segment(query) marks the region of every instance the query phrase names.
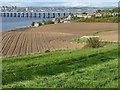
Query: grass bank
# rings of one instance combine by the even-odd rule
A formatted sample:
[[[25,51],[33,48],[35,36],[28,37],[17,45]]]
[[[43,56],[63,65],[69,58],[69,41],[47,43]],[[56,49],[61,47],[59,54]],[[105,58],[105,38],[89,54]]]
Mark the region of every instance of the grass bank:
[[[118,86],[118,62],[117,58],[118,56],[117,52],[118,50],[116,45],[111,45],[113,46],[109,46],[97,49],[90,49],[92,48],[86,49],[77,50],[59,51],[51,52],[39,54],[25,56],[11,57],[3,58],[3,88],[30,88],[28,87],[35,88],[46,88],[50,87],[55,88],[102,88],[100,87],[107,88],[114,88]]]
[[[77,22],[92,22],[90,23],[94,22],[98,22],[111,23],[119,23],[120,20],[119,20],[118,16],[113,16],[109,17],[100,17],[86,18],[74,17],[73,16],[72,21]]]

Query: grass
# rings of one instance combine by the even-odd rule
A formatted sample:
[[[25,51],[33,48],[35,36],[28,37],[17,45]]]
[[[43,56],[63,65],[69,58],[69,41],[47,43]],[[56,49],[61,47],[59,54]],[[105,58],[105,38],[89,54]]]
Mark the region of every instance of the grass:
[[[113,16],[109,17],[97,17],[87,18],[73,17],[72,20],[74,22],[98,22],[111,23],[119,23],[120,20],[119,20],[118,16]]]
[[[117,45],[110,45],[105,47],[96,49],[88,48],[90,49],[73,50],[61,51],[57,51],[44,53],[32,55],[25,56],[9,57],[3,58],[3,88],[117,88],[118,86],[118,63],[117,56],[118,58],[117,52],[118,50]]]
[[[76,37],[78,38],[73,38],[71,41],[73,42],[85,44],[89,42],[88,41],[87,38],[82,38]]]
[[[105,31],[100,31],[90,34],[94,36],[101,34],[99,33],[101,33],[113,31],[114,30],[103,30]]]

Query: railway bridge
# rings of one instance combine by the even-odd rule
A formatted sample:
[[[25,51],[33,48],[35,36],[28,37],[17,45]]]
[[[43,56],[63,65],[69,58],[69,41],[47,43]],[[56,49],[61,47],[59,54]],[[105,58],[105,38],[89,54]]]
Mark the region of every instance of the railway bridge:
[[[70,15],[72,13],[78,13],[76,12],[0,12],[0,16],[3,17],[29,17],[42,18],[50,18],[63,17]]]

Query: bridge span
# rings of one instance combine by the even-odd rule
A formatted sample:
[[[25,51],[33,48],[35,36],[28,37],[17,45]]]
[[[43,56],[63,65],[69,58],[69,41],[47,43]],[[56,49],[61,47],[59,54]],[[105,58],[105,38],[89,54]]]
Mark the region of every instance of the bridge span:
[[[0,16],[3,17],[34,17],[38,18],[36,17],[41,18],[50,18],[63,17],[67,16],[73,13],[79,13],[77,12],[0,12]]]

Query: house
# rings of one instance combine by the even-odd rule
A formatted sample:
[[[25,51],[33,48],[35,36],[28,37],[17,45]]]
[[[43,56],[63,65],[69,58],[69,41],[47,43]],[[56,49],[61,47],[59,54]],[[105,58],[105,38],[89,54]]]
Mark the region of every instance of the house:
[[[112,16],[116,16],[120,14],[118,12],[114,12],[113,11]]]
[[[60,23],[57,19],[56,21],[55,19],[54,24],[56,24]]]
[[[70,15],[65,19],[67,20],[71,20],[72,16]]]
[[[70,23],[70,21],[68,20],[66,20],[62,23]]]
[[[93,16],[90,15],[80,14],[78,15],[77,16],[77,17],[84,18],[91,18]]]
[[[56,20],[56,18],[55,18],[51,21],[55,22]]]
[[[96,12],[95,17],[102,17],[103,15],[103,13],[97,13]]]
[[[77,14],[76,16],[82,18],[91,18],[95,16],[94,13],[79,13],[81,14]]]
[[[54,23],[54,24],[63,23],[70,23],[72,21],[70,21],[72,17],[70,14],[68,17],[62,18],[56,18],[52,20]]]
[[[78,14],[75,16],[82,18],[86,17],[86,15],[84,14]]]
[[[95,12],[88,12],[88,16],[95,17]]]
[[[34,27],[38,27],[42,25],[42,23],[36,22],[34,23]]]

